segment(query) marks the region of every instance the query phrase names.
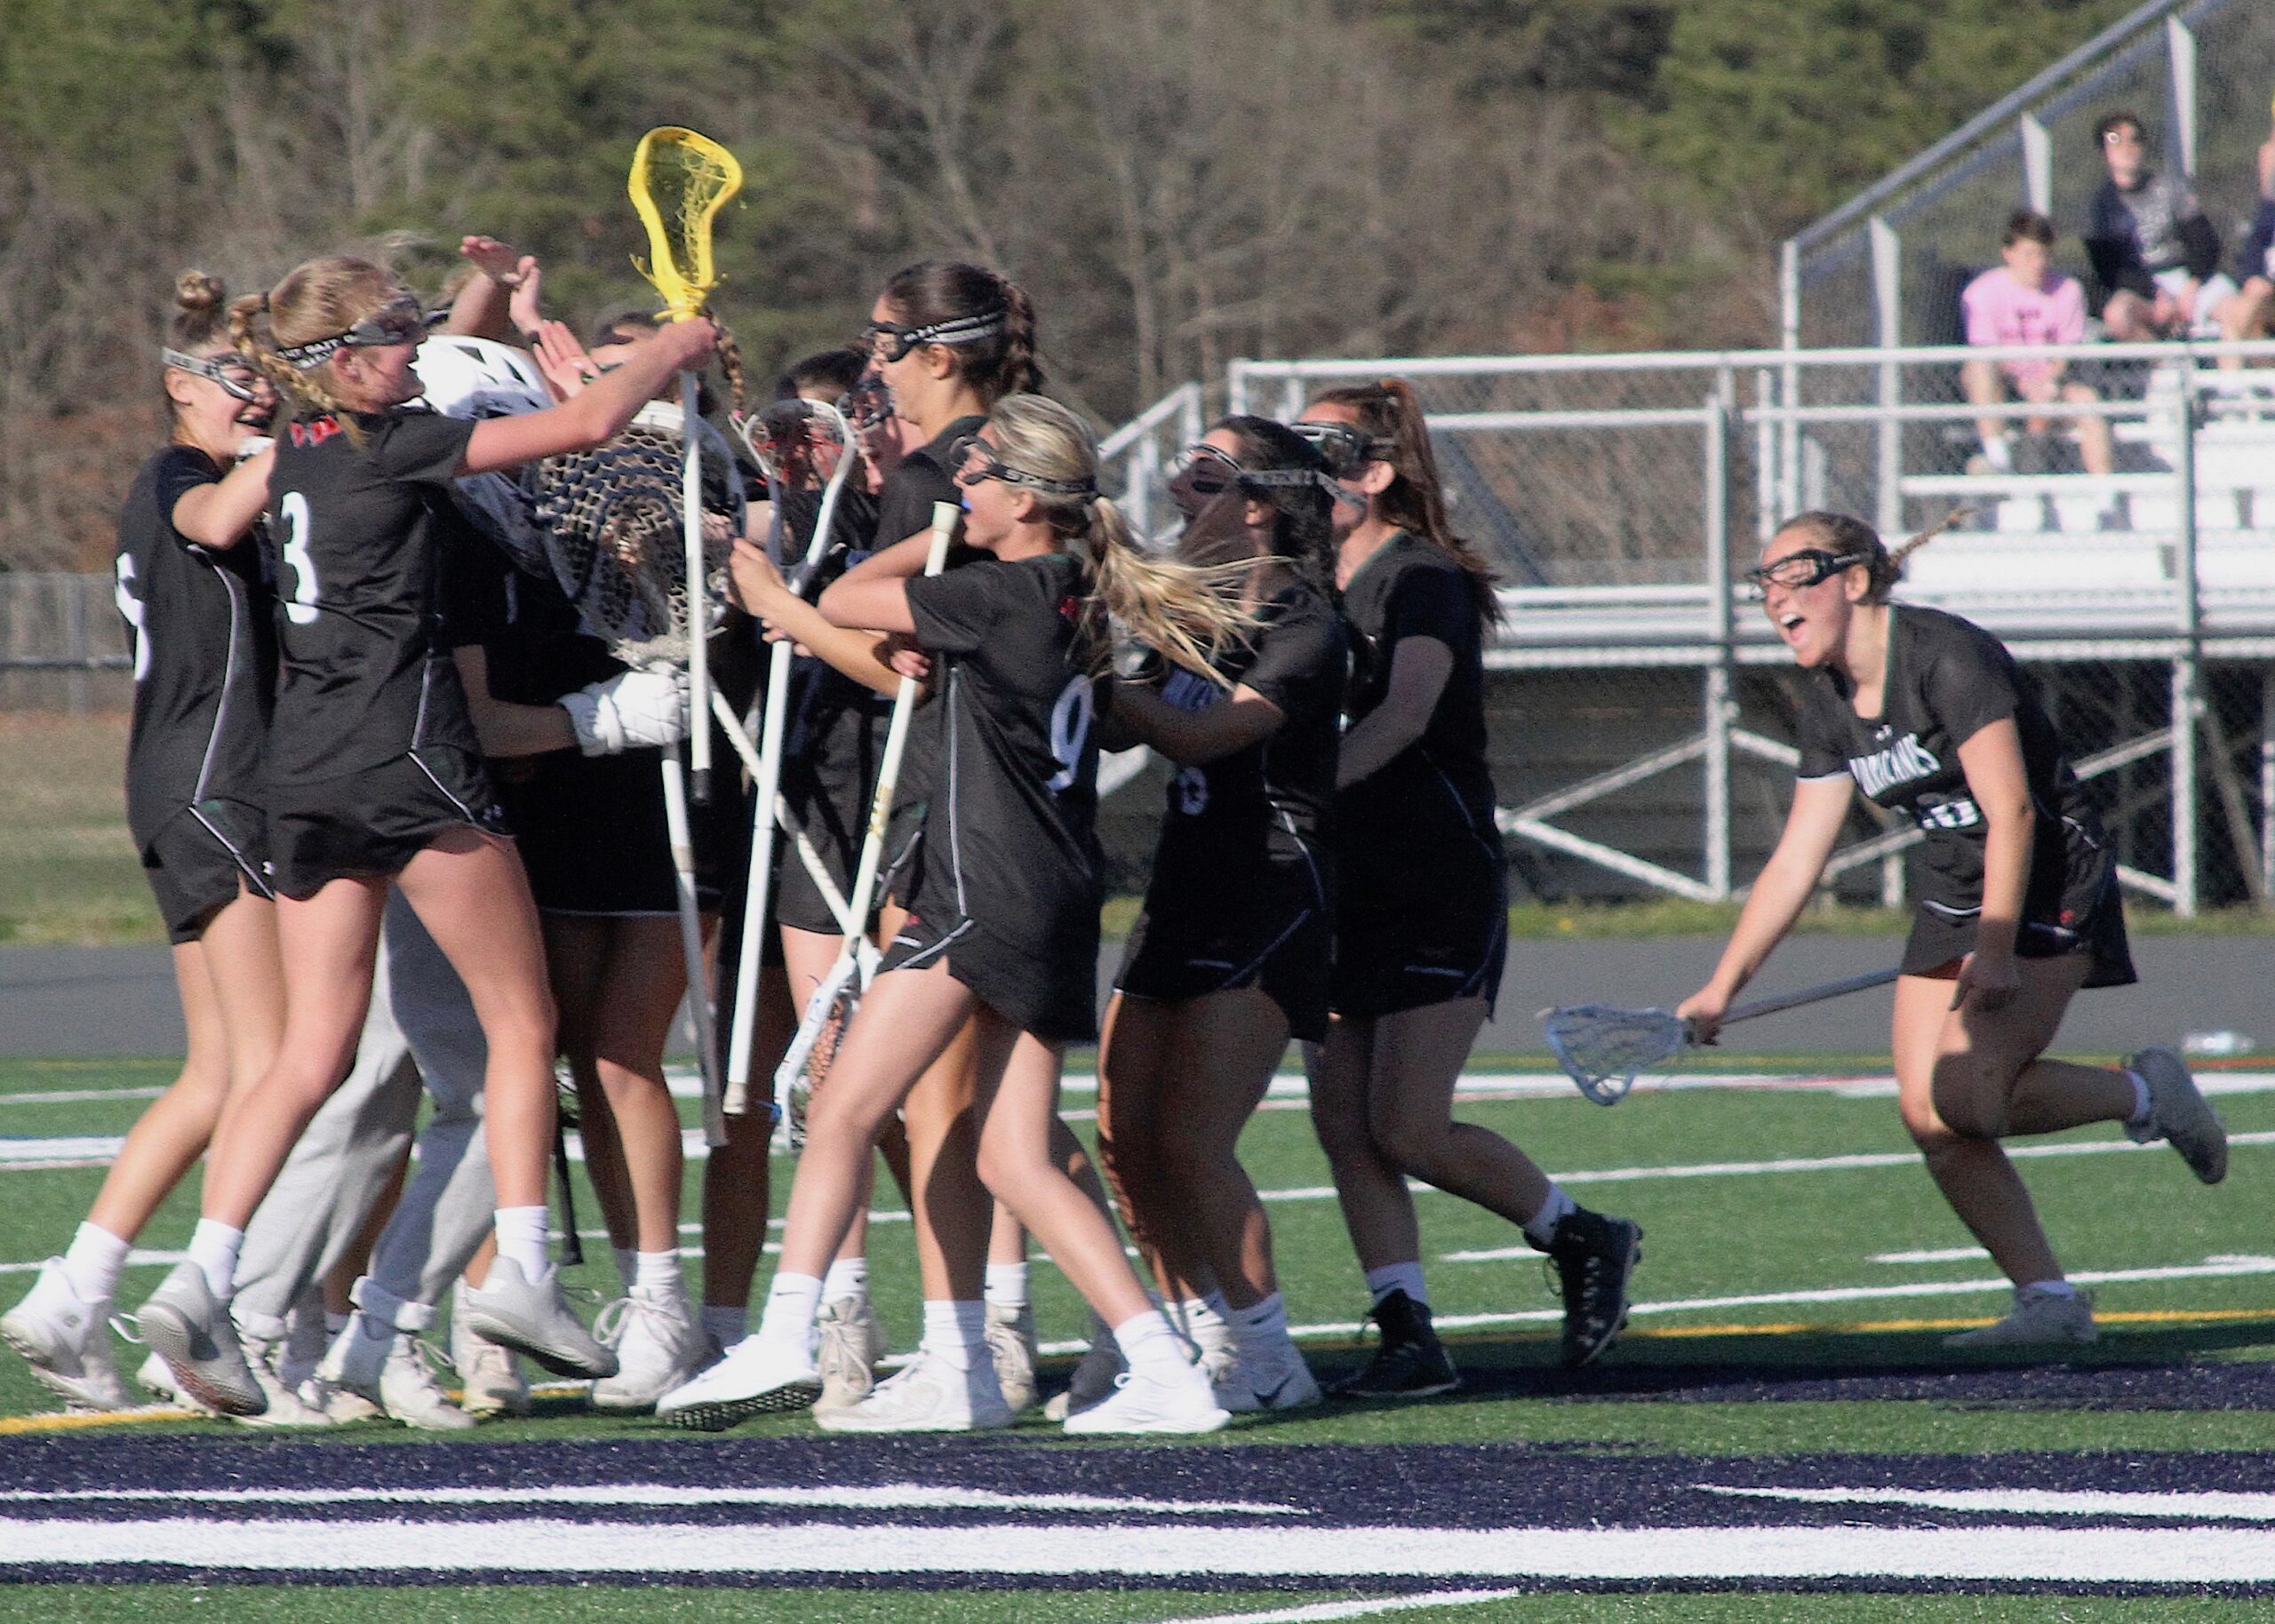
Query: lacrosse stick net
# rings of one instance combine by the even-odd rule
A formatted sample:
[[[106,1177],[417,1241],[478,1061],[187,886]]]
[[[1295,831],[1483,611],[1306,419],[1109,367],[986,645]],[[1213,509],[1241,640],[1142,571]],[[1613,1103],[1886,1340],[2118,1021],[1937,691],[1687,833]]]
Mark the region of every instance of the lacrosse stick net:
[[[700,314],[719,279],[712,251],[713,226],[719,211],[738,192],[744,180],[740,164],[725,147],[691,130],[667,125],[649,131],[636,146],[627,188],[648,236],[650,257],[635,262],[642,275],[656,287],[674,321]]]

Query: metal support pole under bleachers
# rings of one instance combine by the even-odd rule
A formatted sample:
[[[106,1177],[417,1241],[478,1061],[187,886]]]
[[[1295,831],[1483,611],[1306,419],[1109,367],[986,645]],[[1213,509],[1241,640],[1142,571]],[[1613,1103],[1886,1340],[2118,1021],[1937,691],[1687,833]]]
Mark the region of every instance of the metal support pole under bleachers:
[[[2260,852],[2261,895],[2275,905],[2275,665],[2263,666],[2259,744]]]
[[[1730,430],[1734,410],[1735,377],[1725,368],[1706,400],[1703,419],[1704,573],[1716,656],[1704,673],[1704,883],[1716,901],[1731,895],[1731,725],[1735,718],[1733,667],[1734,657],[1730,567]]]
[[[1894,536],[1902,529],[1901,459],[1903,426],[1895,410],[1902,402],[1901,367],[1891,359],[1880,363],[1878,378],[1878,401],[1884,412],[1877,426],[1878,449],[1876,525],[1884,536]],[[1901,346],[1901,243],[1897,233],[1881,218],[1874,215],[1870,223],[1871,254],[1877,318],[1876,343],[1881,349],[1892,351]]]
[[[2023,163],[2023,192],[2024,205],[2051,219],[2053,212],[2053,165],[2050,136],[2044,123],[2035,113],[2024,113],[2017,121],[2017,131]]]
[[[2173,129],[2171,150],[2182,174],[2192,181],[2196,173],[2198,146],[2197,115],[2198,107],[2197,36],[2179,16],[2167,18],[2167,60],[2172,102]]]
[[[2195,917],[2199,898],[2199,848],[2198,727],[2201,708],[2201,627],[2196,491],[2197,436],[2200,416],[2196,369],[2191,359],[2183,365],[2179,396],[2179,432],[2176,442],[2177,526],[2174,562],[2183,649],[2173,661],[2170,723],[2172,742],[2170,758],[2174,912],[2182,918]]]
[[[1800,512],[1800,426],[1798,412],[1800,403],[1800,368],[1790,361],[1784,368],[1781,381],[1781,400],[1786,414],[1779,428],[1778,475],[1782,494],[1776,506],[1781,513],[1788,515]],[[1790,354],[1800,346],[1800,245],[1797,240],[1788,240],[1782,245],[1780,261],[1781,347]]]

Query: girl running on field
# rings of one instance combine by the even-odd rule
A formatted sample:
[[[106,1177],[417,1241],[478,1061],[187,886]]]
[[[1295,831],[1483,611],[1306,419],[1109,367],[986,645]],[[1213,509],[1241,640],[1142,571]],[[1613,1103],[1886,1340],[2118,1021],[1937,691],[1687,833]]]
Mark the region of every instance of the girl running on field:
[[[1403,379],[1325,393],[1299,423],[1360,504],[1338,504],[1336,578],[1351,640],[1353,668],[1335,809],[1338,887],[1331,1021],[1325,1042],[1307,1047],[1313,1120],[1370,1293],[1382,1342],[1367,1369],[1339,1389],[1354,1397],[1422,1396],[1450,1390],[1459,1380],[1431,1326],[1409,1175],[1505,1216],[1555,1263],[1565,1305],[1561,1358],[1574,1367],[1597,1357],[1624,1324],[1628,1279],[1640,1255],[1640,1226],[1581,1209],[1525,1153],[1486,1128],[1452,1118],[1453,1088],[1497,992],[1506,949],[1506,874],[1485,745],[1482,643],[1497,614],[1489,566],[1451,531],[1420,402]]]
[[[1186,521],[1177,552],[1191,562],[1245,564],[1233,592],[1256,626],[1215,660],[1215,681],[1174,667],[1114,686],[1108,743],[1144,742],[1176,765],[1142,916],[1131,935],[1106,1019],[1099,1061],[1099,1141],[1132,1230],[1149,1252],[1166,1295],[1179,1299],[1220,1405],[1230,1412],[1294,1408],[1318,1401],[1321,1392],[1289,1338],[1264,1207],[1235,1155],[1241,1129],[1263,1097],[1292,1036],[1313,1044],[1326,1038],[1334,915],[1327,821],[1332,802],[1347,649],[1329,587],[1334,563],[1333,484],[1318,453],[1283,424],[1237,416],[1220,422],[1186,452],[1169,489]]]
[[[0,1333],[71,1409],[116,1410],[132,1402],[113,1363],[108,1322],[132,1243],[156,1207],[204,1152],[228,1096],[251,1087],[273,1062],[284,1024],[284,983],[270,881],[260,765],[268,731],[275,649],[269,590],[255,548],[243,545],[265,502],[271,456],[262,439],[277,408],[275,388],[229,346],[222,283],[192,271],[181,275],[161,366],[172,435],[137,474],[120,519],[116,596],[133,642],[135,693],[126,774],[127,817],[170,939],[189,1047],[180,1077],[139,1118],[66,1253],[44,1263],[32,1291],[0,1321]]]
[[[1710,1042],[1726,1009],[1792,926],[1819,880],[1859,787],[1874,804],[1911,816],[1925,837],[1910,856],[1916,915],[1897,983],[1891,1039],[1902,1117],[1944,1197],[2016,1286],[2011,1310],[1996,1323],[1947,1338],[1954,1346],[2093,1341],[2091,1299],[2066,1282],[2001,1139],[2115,1120],[2138,1142],[2167,1137],[2202,1182],[2217,1183],[2226,1172],[2227,1134],[2174,1052],[2145,1047],[2115,1071],[2041,1058],[2076,991],[2135,982],[2115,872],[2098,819],[2028,678],[1997,639],[1965,620],[1935,609],[1888,602],[1904,557],[1935,530],[1891,553],[1870,527],[1849,516],[1810,512],[1788,521],[1769,541],[1753,574],[1770,620],[1808,675],[1800,713],[1799,778],[1783,836],[1753,888],[1712,980],[1678,1009]]]
[[[914,536],[856,567],[826,593],[820,609],[834,622],[913,637],[938,665],[942,747],[903,922],[814,1103],[776,1275],[759,1332],[658,1408],[683,1424],[709,1428],[810,1403],[820,1389],[810,1345],[824,1270],[858,1203],[863,1173],[882,1121],[969,1022],[976,1031],[979,1172],[1110,1325],[1130,1364],[1130,1378],[1110,1399],[1066,1421],[1070,1432],[1203,1431],[1227,1417],[1130,1270],[1112,1222],[1055,1163],[1051,1144],[1062,1046],[1093,1035],[1099,876],[1094,835],[1097,692],[1110,615],[1198,671],[1243,622],[1201,575],[1136,554],[1119,512],[1097,493],[1095,442],[1071,411],[1037,396],[1004,399],[953,462],[969,508],[964,539],[976,556],[938,577],[921,577],[928,541]],[[998,1425],[1008,1421],[987,1361],[967,1341],[967,1389],[975,1413],[994,1399]]]
[[[465,697],[437,625],[437,553],[448,481],[606,442],[670,375],[707,354],[717,336],[706,321],[673,325],[572,401],[544,411],[476,423],[417,410],[412,354],[425,326],[416,301],[387,270],[357,259],[314,259],[230,312],[235,345],[303,410],[280,444],[269,488],[269,521],[280,556],[282,668],[265,777],[288,1006],[282,1048],[263,1079],[235,1101],[216,1134],[190,1254],[143,1307],[140,1330],[193,1396],[226,1413],[259,1413],[265,1401],[248,1374],[228,1315],[234,1263],[243,1227],[307,1119],[345,1072],[364,1012],[386,888],[398,885],[466,984],[488,1040],[485,1116],[499,1202],[497,1262],[464,1302],[475,1329],[563,1374],[607,1377],[617,1361],[571,1314],[547,1253],[547,1190],[555,1114],[554,1015],[534,904],[483,768]],[[622,726],[612,702],[595,727]]]

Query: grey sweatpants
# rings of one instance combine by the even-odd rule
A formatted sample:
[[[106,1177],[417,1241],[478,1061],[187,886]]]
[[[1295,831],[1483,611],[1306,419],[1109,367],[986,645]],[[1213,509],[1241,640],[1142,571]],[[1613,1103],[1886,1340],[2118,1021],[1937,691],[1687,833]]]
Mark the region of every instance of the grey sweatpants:
[[[462,983],[399,892],[389,892],[372,1000],[351,1074],[313,1118],[247,1230],[236,1272],[235,1318],[250,1335],[275,1339],[294,1301],[335,1266],[361,1231],[411,1140],[422,1085],[435,1111],[417,1140],[417,1166],[355,1290],[357,1304],[379,1319],[414,1333],[430,1325],[435,1306],[491,1231],[495,1197],[481,1119],[486,1045]]]

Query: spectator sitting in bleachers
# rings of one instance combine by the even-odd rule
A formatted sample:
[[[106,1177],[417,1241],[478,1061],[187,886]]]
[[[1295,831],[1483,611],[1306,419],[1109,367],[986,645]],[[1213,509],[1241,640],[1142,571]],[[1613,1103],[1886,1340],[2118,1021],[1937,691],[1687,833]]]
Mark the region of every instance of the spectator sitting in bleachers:
[[[2077,280],[2051,267],[2054,227],[2045,215],[2025,209],[2010,216],[2002,238],[2001,266],[1984,272],[1968,283],[1960,298],[1968,343],[1981,346],[2077,344],[2084,338],[2086,313],[2084,291]],[[1998,407],[2011,394],[2025,402],[2093,403],[2100,398],[2092,387],[2066,377],[2067,362],[2058,359],[1983,360],[1965,362],[1960,376],[1967,400],[1979,407]],[[2107,474],[2114,470],[2112,441],[2107,420],[2097,416],[2074,418],[2082,462],[2090,474]],[[1977,420],[1984,460],[1996,473],[2014,470],[2007,419],[1988,415]],[[2050,432],[2048,418],[2027,418],[2026,432],[2040,435]]]
[[[2223,301],[2213,312],[2224,338],[2234,340],[2264,338],[2275,330],[2275,132],[2258,150],[2258,197],[2255,212],[2236,264],[2240,291]],[[2228,356],[2221,358],[2222,368],[2241,368],[2242,357]]]
[[[2143,341],[2217,331],[2213,314],[2239,290],[2219,267],[2220,240],[2184,177],[2150,167],[2143,126],[2135,114],[2119,111],[2100,120],[2095,131],[2109,173],[2093,198],[2084,239],[2095,274],[2107,295],[2101,316],[2110,337],[2121,341]]]

